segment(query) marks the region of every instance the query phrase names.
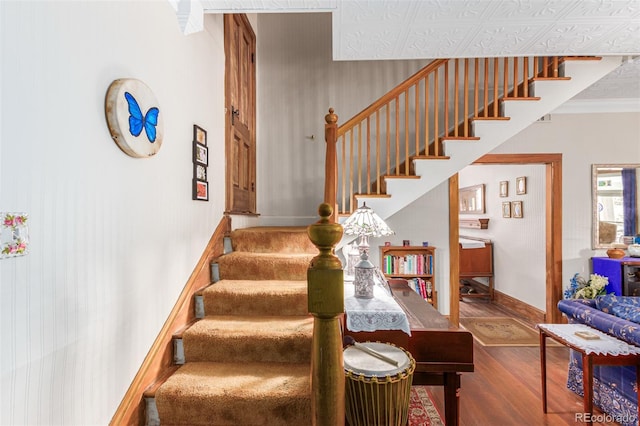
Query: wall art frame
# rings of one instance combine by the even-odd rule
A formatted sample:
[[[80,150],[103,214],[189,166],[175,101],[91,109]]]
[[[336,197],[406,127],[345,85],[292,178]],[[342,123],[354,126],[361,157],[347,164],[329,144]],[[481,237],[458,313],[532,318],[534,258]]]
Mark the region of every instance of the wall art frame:
[[[108,128],[112,138],[119,148],[126,154],[135,158],[148,158],[154,156],[161,149],[164,133],[163,121],[164,113],[151,89],[141,80],[129,78],[113,80],[108,89],[105,99],[105,113]]]
[[[500,181],[499,186],[499,196],[503,198],[506,197],[508,197],[508,181]]]
[[[193,140],[205,146],[207,146],[207,131],[201,127],[195,124],[193,126]]]
[[[511,206],[512,212],[512,217],[515,218],[523,218],[523,202],[521,201],[513,201]]]
[[[198,180],[205,181],[207,181],[207,167],[201,164],[194,164],[194,178]]]
[[[505,218],[511,218],[511,202],[505,201],[507,202],[502,202],[502,217]]]
[[[479,184],[459,189],[459,214],[485,214],[485,184]]]
[[[208,201],[209,197],[208,182],[204,181],[201,181],[197,179],[193,179],[193,200]]]
[[[523,176],[521,177],[517,177],[516,180],[516,194],[518,195],[522,195],[526,194],[526,178],[527,177]]]
[[[201,144],[194,140],[193,145],[193,160],[194,164],[201,164],[207,167],[208,163],[208,149],[205,145]]]

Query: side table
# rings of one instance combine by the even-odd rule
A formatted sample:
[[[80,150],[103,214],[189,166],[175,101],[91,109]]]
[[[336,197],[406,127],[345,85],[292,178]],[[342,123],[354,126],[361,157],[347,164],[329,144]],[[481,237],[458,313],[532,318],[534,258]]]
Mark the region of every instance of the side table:
[[[636,381],[640,384],[640,347],[630,345],[623,341],[583,324],[537,324],[540,334],[540,351],[542,398],[543,413],[547,413],[546,364],[546,338],[548,337],[580,353],[582,357],[583,367],[583,390],[584,394],[583,401],[584,413],[588,415],[587,423],[592,425],[593,403],[593,365],[627,365],[636,366]],[[577,336],[575,332],[588,332],[595,339],[587,339]],[[638,400],[640,407],[640,392]]]

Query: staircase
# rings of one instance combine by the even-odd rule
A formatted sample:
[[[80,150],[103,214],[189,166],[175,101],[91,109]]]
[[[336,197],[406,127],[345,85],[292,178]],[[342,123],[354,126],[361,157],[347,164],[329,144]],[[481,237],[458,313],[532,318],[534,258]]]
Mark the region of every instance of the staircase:
[[[174,337],[175,361],[179,366],[167,380],[146,392],[146,425],[311,425],[311,355],[313,318],[308,315],[307,296],[307,270],[311,260],[319,252],[307,235],[306,227],[257,227],[232,231],[230,238],[233,251],[218,258],[213,267],[214,282],[196,296],[196,316],[200,318]]]
[[[334,149],[337,177],[327,178],[326,187],[335,187],[335,200],[325,199],[328,203],[337,204],[341,216],[348,216],[363,200],[383,218],[388,218],[485,154],[491,151],[527,127],[618,67],[622,63],[620,57],[567,57],[563,58],[502,59],[499,66],[498,58],[484,59],[484,68],[476,59],[474,83],[468,78],[475,68],[459,65],[458,60],[442,60],[426,67],[357,115],[327,133],[327,144],[335,143]],[[327,130],[333,125],[328,120]]]
[[[307,313],[307,270],[318,249],[310,242],[305,228],[269,228],[263,227],[232,231],[231,238],[232,251],[220,257],[214,266],[213,283],[196,296],[196,315],[199,319],[174,337],[176,367],[170,376],[145,392],[146,425],[311,425],[311,355],[313,320]],[[437,94],[440,79],[434,78],[421,86],[405,83],[404,104],[407,108],[401,121],[399,94],[386,95],[388,99],[376,102],[340,127],[327,116],[328,154],[325,202],[337,205],[339,214],[348,215],[362,198],[383,218],[388,218],[483,155],[489,152],[620,65],[620,57],[564,59],[551,78],[533,72],[521,82],[514,77],[509,85],[506,70],[500,77],[495,65],[492,90],[487,82],[489,67],[485,63],[483,108],[468,114],[466,100],[459,116],[457,90],[448,86],[450,72],[448,62],[440,62],[444,71],[443,93],[453,90],[455,103],[444,94],[444,123],[438,102],[431,102],[434,118],[420,111],[418,89]],[[395,122],[415,122],[415,128],[401,130],[389,121],[391,103],[395,103]],[[409,120],[409,89],[414,91],[416,117]],[[504,78],[503,98],[498,98],[497,82]],[[435,132],[431,139],[420,135],[421,128]],[[346,187],[357,181],[358,190]],[[455,61],[455,79],[457,85],[458,65]],[[390,146],[391,130],[396,146]],[[465,83],[465,93],[479,88],[468,88]],[[385,138],[387,148],[379,149]]]

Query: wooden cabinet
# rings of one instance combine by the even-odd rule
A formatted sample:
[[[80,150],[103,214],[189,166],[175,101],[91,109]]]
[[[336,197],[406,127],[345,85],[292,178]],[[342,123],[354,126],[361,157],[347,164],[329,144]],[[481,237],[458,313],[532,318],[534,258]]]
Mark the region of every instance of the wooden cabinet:
[[[381,270],[387,279],[401,278],[408,281],[410,286],[427,301],[437,309],[437,295],[435,277],[435,247],[411,246],[380,246],[379,249],[381,257]]]
[[[613,293],[619,296],[640,296],[640,258],[626,257],[618,259],[604,257],[592,257],[592,273],[607,277],[609,282],[606,288],[607,293]]]

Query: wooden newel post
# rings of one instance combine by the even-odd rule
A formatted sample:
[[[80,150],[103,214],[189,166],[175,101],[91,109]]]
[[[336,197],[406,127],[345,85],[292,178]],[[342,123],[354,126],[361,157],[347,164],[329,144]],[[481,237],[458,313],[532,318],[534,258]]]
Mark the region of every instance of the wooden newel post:
[[[333,213],[330,220],[335,222],[338,213],[337,204],[337,133],[338,125],[337,127],[338,116],[334,112],[334,108],[329,108],[329,113],[325,117],[326,122],[325,127],[326,152],[325,169],[325,185],[324,202],[329,204],[332,207]]]
[[[343,230],[341,225],[330,220],[333,210],[331,205],[323,202],[318,209],[321,219],[308,227],[309,238],[320,251],[319,255],[312,259],[308,274],[308,310],[314,317],[312,352],[312,373],[311,377],[312,395],[312,417],[314,426],[329,426],[344,425],[345,415],[345,378],[343,366],[343,358],[342,339],[339,319],[344,310],[344,280],[341,262],[333,253],[334,247],[341,239]]]

